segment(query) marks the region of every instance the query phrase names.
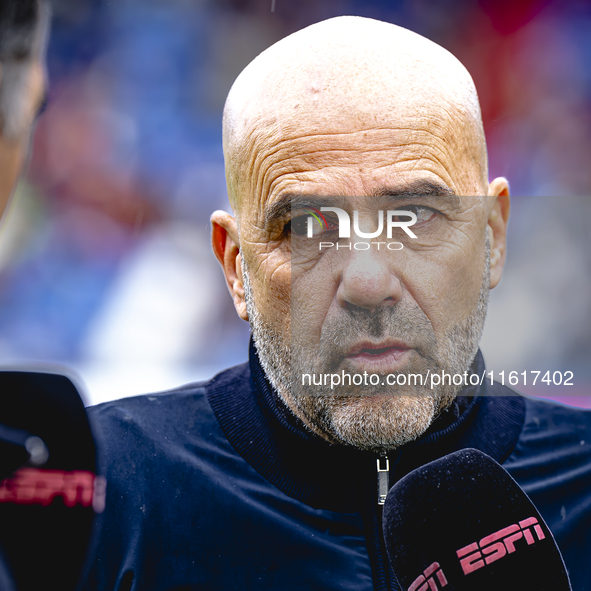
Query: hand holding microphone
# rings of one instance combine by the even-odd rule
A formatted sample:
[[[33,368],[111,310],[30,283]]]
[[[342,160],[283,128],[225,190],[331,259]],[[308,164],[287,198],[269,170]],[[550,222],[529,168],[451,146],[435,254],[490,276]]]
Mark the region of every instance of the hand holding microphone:
[[[571,591],[565,566],[553,536],[532,502],[508,473],[493,459],[475,449],[464,449],[416,469],[393,486],[385,500],[383,528],[388,555],[404,591],[540,591]]]

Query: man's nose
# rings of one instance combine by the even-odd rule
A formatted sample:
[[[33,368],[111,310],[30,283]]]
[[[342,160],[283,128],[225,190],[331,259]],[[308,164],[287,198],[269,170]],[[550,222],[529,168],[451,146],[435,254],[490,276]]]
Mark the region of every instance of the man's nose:
[[[399,278],[388,263],[387,257],[376,257],[368,251],[356,252],[343,270],[341,281],[337,293],[337,300],[340,305],[345,308],[359,307],[372,311],[381,305],[394,305],[402,298],[402,286]]]

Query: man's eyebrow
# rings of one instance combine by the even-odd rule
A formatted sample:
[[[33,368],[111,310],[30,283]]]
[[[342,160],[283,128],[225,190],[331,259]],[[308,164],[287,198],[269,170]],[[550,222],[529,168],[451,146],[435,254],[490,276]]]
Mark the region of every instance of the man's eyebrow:
[[[429,196],[434,197],[441,197],[446,199],[454,207],[459,207],[461,202],[460,198],[452,189],[445,185],[428,180],[421,180],[409,183],[403,186],[393,187],[384,186],[377,189],[371,194],[376,197],[388,197],[403,198]]]
[[[283,195],[269,207],[265,214],[265,226],[269,226],[277,220],[285,217],[295,209],[316,208],[335,206],[342,206],[346,197],[340,196],[329,197],[325,196],[302,195],[289,193]],[[445,185],[428,180],[419,180],[402,186],[394,187],[382,186],[372,192],[372,196],[377,197],[408,198],[424,196],[441,197],[450,202],[451,206],[457,208],[460,204],[460,197],[451,189]]]
[[[268,209],[265,214],[265,224],[267,227],[272,224],[277,220],[285,217],[293,211],[291,210],[298,209],[328,207],[337,205],[342,205],[343,197],[324,197],[310,195],[284,194],[272,205]]]

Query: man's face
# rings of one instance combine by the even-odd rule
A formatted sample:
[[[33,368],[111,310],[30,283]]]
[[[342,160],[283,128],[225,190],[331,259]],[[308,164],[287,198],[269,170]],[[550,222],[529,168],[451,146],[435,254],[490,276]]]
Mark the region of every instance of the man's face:
[[[18,112],[11,114],[18,117],[20,124],[14,135],[7,138],[5,134],[0,134],[0,218],[3,213],[26,159],[35,118],[43,101],[46,85],[43,62],[41,57],[31,61],[19,83],[18,91],[19,95],[18,104],[14,106]],[[7,83],[0,63],[0,84]]]
[[[273,146],[259,152],[252,163],[253,183],[261,191],[243,195],[240,235],[249,317],[261,359],[268,375],[285,402],[313,428],[329,438],[371,449],[394,447],[418,436],[450,401],[459,388],[445,387],[437,389],[384,385],[386,374],[438,372],[464,373],[474,357],[483,325],[490,281],[487,247],[489,211],[495,197],[473,196],[483,192],[467,163],[457,159],[442,137],[435,142],[432,129],[408,131],[392,128],[329,135],[307,134],[283,139],[280,152]],[[373,233],[378,227],[378,211],[407,210],[417,215],[413,240],[399,227],[388,240],[385,232],[378,238],[339,239],[335,214],[326,212],[328,226],[316,224],[314,239],[306,235],[310,208],[339,207],[348,212],[352,222],[357,210],[360,230]],[[359,387],[302,386],[302,374],[343,373],[380,374],[379,384]],[[389,250],[388,243],[402,243],[401,250]],[[336,245],[320,250],[320,241]]]
[[[213,247],[223,267],[239,315],[250,322],[262,366],[279,396],[312,430],[331,441],[377,451],[392,449],[420,436],[457,393],[459,386],[409,385],[410,374],[464,374],[476,354],[486,312],[488,292],[499,281],[504,259],[505,231],[509,208],[506,180],[486,181],[486,152],[475,89],[467,71],[450,54],[424,38],[395,26],[366,19],[343,17],[318,23],[276,44],[245,69],[230,92],[224,115],[224,145],[230,194],[237,220],[220,211],[213,215]],[[387,223],[395,209],[415,214],[414,239],[397,227],[389,237]],[[341,208],[360,231],[340,239],[336,212],[321,212],[323,207]],[[335,383],[329,374],[363,376],[363,383]],[[308,237],[307,219],[327,219],[314,223],[314,236]],[[377,231],[383,222],[382,232],[369,239],[357,235]]]

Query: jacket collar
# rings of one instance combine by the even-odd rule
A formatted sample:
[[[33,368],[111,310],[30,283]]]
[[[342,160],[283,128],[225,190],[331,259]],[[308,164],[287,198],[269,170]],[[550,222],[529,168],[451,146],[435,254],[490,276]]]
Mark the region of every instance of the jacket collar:
[[[348,513],[359,511],[362,503],[375,488],[376,476],[376,454],[341,445],[333,445],[313,433],[287,409],[268,382],[251,338],[248,363],[226,371],[215,377],[206,389],[209,401],[224,433],[237,452],[263,477],[284,493],[313,507]],[[389,455],[391,470],[390,485],[413,469],[459,449],[470,447],[479,449],[503,464],[514,448],[523,426],[525,407],[523,399],[512,391],[497,384],[491,385],[487,375],[481,385],[464,388],[452,406],[440,416],[422,436]],[[479,350],[471,369],[481,377],[486,369]]]

